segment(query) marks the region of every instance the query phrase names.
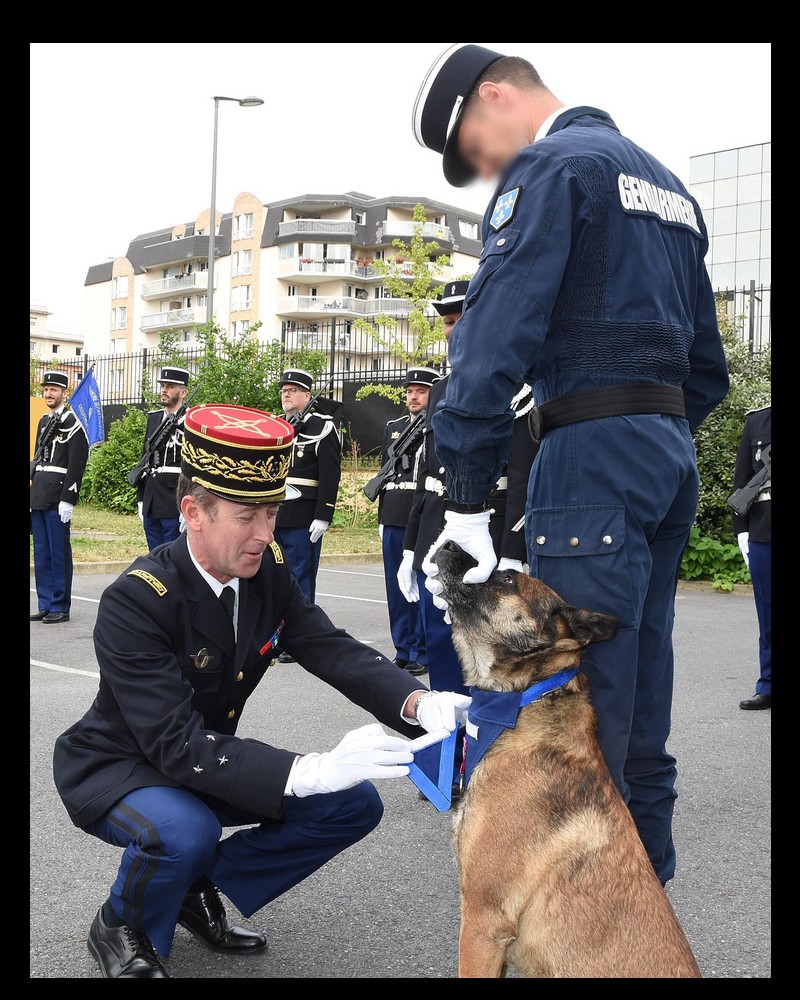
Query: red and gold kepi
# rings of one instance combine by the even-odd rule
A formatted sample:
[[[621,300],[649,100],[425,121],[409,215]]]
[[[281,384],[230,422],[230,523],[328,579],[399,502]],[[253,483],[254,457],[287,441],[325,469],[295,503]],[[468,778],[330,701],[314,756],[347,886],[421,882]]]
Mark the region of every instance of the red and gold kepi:
[[[255,408],[225,404],[205,404],[189,408],[185,418],[181,470],[192,482],[202,486],[215,495],[233,502],[248,504],[273,504],[296,498],[300,493],[286,482],[290,464],[294,430],[286,420]]]

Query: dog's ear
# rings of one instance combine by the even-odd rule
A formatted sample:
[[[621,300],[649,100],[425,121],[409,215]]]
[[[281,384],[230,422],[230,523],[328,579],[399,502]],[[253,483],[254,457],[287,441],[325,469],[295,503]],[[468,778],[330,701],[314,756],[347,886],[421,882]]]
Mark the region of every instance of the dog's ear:
[[[597,612],[592,612],[567,606],[563,606],[558,612],[565,622],[573,638],[582,646],[590,643],[604,641],[612,638],[616,633],[619,622],[618,618]]]

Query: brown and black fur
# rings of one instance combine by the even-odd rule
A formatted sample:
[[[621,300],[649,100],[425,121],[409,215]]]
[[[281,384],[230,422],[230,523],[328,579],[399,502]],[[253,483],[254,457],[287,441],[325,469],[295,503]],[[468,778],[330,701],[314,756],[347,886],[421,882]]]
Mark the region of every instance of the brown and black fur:
[[[461,907],[459,974],[461,978],[498,978],[511,966],[521,978],[700,978],[701,974],[681,926],[647,856],[630,813],[608,772],[597,739],[597,725],[586,676],[581,672],[563,688],[522,709],[515,729],[505,730],[475,768],[454,820],[454,844],[460,879]],[[615,635],[615,618],[572,608],[539,580],[514,571],[495,571],[486,583],[465,585],[460,580],[475,561],[452,541],[435,554],[453,626],[453,636],[468,686],[501,691],[521,690],[581,661],[583,646]]]

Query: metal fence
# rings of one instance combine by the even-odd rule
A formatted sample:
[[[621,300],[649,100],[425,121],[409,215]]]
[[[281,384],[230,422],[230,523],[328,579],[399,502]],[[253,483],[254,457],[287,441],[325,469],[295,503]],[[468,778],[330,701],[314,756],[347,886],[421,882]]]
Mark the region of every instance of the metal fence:
[[[742,288],[716,290],[718,298],[725,302],[728,317],[739,321],[741,325],[741,337],[750,347],[751,353],[758,353],[771,344],[771,286],[757,286],[754,280]]]

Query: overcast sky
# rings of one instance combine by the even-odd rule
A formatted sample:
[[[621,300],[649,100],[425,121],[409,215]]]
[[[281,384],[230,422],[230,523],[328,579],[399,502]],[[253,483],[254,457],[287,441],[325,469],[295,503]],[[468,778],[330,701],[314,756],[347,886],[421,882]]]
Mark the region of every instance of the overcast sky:
[[[414,97],[430,64],[450,43],[35,43],[31,44],[31,302],[48,307],[52,328],[83,332],[84,283],[88,267],[125,253],[133,236],[194,219],[210,202],[214,95],[263,97],[265,105],[247,109],[231,103],[220,103],[216,208],[228,213],[238,192],[249,191],[265,202],[311,193],[360,191],[376,197],[399,195],[432,198],[482,213],[492,190],[488,184],[452,189],[442,177],[440,156],[416,144],[410,125]],[[622,132],[655,155],[688,183],[689,156],[771,140],[771,43],[558,43],[478,42],[490,48],[531,60],[554,95],[567,104],[589,104],[610,112]]]

